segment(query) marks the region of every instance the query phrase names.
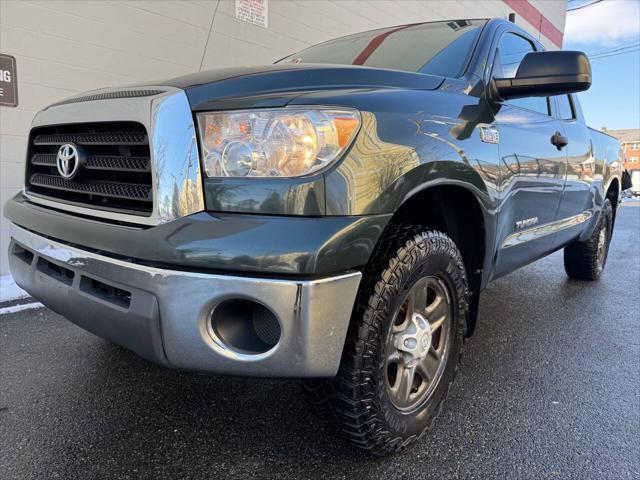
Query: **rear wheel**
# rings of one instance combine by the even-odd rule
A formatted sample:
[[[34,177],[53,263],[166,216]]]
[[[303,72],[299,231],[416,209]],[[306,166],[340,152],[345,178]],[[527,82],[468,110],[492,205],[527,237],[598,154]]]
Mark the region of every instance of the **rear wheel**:
[[[613,212],[610,200],[606,199],[597,225],[592,234],[587,240],[580,242],[577,241],[564,248],[564,262],[565,270],[570,278],[582,280],[597,280],[601,275],[605,267],[611,238],[613,222]]]
[[[420,437],[438,415],[456,373],[467,325],[468,293],[466,274],[461,257],[453,241],[441,232],[409,230],[399,233],[384,243],[393,246],[366,273],[352,321],[338,375],[332,380],[306,382],[308,396],[320,415],[336,424],[341,432],[355,445],[380,455],[396,451]]]

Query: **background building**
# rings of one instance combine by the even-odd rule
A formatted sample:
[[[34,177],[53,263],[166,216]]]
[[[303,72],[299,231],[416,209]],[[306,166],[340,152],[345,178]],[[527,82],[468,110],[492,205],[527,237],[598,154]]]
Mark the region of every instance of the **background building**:
[[[624,168],[630,172],[633,184],[632,191],[637,194],[640,193],[640,129],[629,129],[611,130],[603,129],[609,134],[615,137],[620,141],[625,157]]]
[[[313,44],[351,33],[400,24],[447,19],[506,17],[513,12],[517,14],[516,23],[525,28],[550,49],[562,46],[567,0],[470,0],[412,1],[378,0],[329,1],[321,0],[291,1],[280,0],[144,1],[23,1],[1,0],[0,5],[0,54],[15,56],[18,100],[17,107],[0,106],[0,205],[22,188],[27,136],[34,113],[49,104],[86,90],[160,79],[218,67],[269,63]],[[7,222],[2,217],[0,241],[0,274],[8,274],[6,252],[8,247]],[[256,9],[252,18],[249,8]]]
[[[631,129],[611,130],[605,129],[604,131],[618,139],[620,141],[626,160],[623,167],[630,170],[640,170],[640,129]]]

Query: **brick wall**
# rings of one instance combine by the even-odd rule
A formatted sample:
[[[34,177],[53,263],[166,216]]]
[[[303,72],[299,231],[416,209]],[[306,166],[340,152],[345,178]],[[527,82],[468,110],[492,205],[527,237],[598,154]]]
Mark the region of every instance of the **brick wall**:
[[[623,166],[626,170],[640,170],[640,139],[622,144],[622,147],[626,160]]]
[[[23,1],[1,0],[0,5],[0,53],[16,56],[20,105],[16,108],[0,107],[0,206],[22,188],[27,135],[33,114],[46,105],[79,92],[97,88],[165,78],[217,67],[268,63],[310,45],[343,35],[375,28],[413,22],[461,18],[506,17],[512,10],[503,0],[467,1],[396,1],[392,0],[332,1],[317,0],[299,1],[269,0],[268,29],[236,20],[234,0],[190,1]],[[532,5],[560,31],[564,30],[566,0],[529,0],[528,4]],[[6,251],[8,247],[7,220],[0,220],[0,274],[8,273]],[[528,22],[520,18],[516,21],[552,49],[553,44]]]

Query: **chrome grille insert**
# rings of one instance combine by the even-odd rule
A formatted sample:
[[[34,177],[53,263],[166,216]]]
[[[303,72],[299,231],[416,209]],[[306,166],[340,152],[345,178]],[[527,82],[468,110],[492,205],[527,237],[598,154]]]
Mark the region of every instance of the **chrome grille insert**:
[[[130,171],[150,171],[150,159],[147,157],[108,156],[91,156],[87,158],[84,168],[88,169],[103,170]],[[49,166],[56,166],[56,154],[37,154],[32,157],[31,162],[34,165]]]
[[[65,134],[51,134],[37,135],[32,144],[37,146],[46,145],[61,145],[65,143],[73,143],[81,145],[103,146],[108,145],[148,145],[146,132],[115,132],[111,133],[87,133]]]
[[[58,176],[41,174],[33,174],[30,179],[31,186],[35,186],[80,193],[95,194],[107,197],[119,198],[135,200],[151,200],[151,185],[129,184],[105,181],[85,182],[78,182],[71,180],[66,180]]]

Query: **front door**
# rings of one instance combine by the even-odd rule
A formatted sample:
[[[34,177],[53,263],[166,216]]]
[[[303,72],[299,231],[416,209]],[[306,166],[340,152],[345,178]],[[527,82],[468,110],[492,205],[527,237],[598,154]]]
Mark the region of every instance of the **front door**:
[[[561,123],[551,115],[549,98],[531,97],[502,102],[497,107],[495,118],[500,137],[499,148],[501,163],[500,185],[501,199],[497,236],[498,246],[494,276],[503,275],[548,253],[554,249],[552,230],[562,195],[566,170],[566,153],[551,142],[555,135],[560,135]],[[537,50],[533,43],[516,33],[505,32],[499,41],[492,73],[493,77],[511,78],[515,76],[518,67],[525,54]]]

